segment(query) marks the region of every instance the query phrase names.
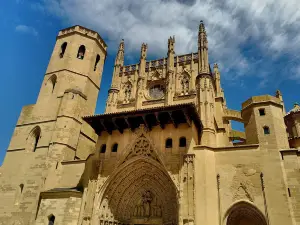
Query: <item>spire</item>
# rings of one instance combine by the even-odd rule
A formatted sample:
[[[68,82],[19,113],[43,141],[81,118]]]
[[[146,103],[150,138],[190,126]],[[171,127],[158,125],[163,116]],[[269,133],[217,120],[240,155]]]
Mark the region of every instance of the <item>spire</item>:
[[[124,39],[122,39],[119,45],[119,47],[117,55],[115,62],[115,66],[119,65],[122,66],[124,65]]]
[[[209,69],[210,69],[208,61],[208,45],[207,36],[204,24],[202,20],[200,22],[198,36],[198,42],[199,68],[199,73],[209,73]]]
[[[198,34],[198,45],[199,49],[201,47],[206,47],[207,49],[207,36],[205,26],[202,20],[200,22]]]

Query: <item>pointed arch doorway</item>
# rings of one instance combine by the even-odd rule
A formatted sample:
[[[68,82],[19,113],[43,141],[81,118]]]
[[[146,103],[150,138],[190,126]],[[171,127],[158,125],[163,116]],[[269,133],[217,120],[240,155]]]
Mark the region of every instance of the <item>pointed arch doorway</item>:
[[[176,187],[149,141],[142,135],[135,143],[131,151],[127,153],[122,162],[110,177],[103,187],[99,196],[100,197],[98,218],[101,225],[109,224],[111,220],[112,224],[161,225],[165,225],[178,224],[178,193]]]

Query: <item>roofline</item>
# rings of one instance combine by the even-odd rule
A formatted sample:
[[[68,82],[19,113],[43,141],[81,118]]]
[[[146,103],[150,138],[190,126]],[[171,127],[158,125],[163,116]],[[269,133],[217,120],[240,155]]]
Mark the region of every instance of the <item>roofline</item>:
[[[139,109],[126,111],[118,112],[107,113],[99,114],[84,116],[81,118],[85,119],[98,117],[103,116],[115,115],[124,116],[129,114],[144,113],[150,111],[148,112],[155,110],[168,109],[177,108],[181,106],[191,106],[195,108],[196,110],[196,107],[194,103],[180,103],[182,104],[178,104],[167,106],[154,107],[143,109]]]

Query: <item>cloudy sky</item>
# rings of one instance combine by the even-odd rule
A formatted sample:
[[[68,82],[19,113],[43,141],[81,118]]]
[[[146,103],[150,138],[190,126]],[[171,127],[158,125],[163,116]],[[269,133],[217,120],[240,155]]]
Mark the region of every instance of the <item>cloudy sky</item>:
[[[138,59],[141,43],[145,41],[148,45],[148,59],[165,57],[167,50],[167,40],[169,36],[175,35],[176,41],[176,54],[183,54],[197,51],[197,36],[199,21],[203,20],[207,30],[209,45],[209,59],[211,64],[217,62],[221,71],[222,83],[229,107],[240,110],[241,103],[252,95],[269,94],[273,95],[278,88],[282,91],[287,110],[291,108],[294,102],[300,101],[300,96],[298,90],[300,86],[300,13],[298,0],[159,0],[49,0],[11,0],[0,2],[0,19],[1,35],[4,39],[0,64],[2,81],[0,91],[2,108],[0,115],[3,121],[0,130],[0,163],[4,155],[22,106],[35,103],[47,64],[55,42],[55,37],[60,29],[77,24],[85,26],[98,32],[108,44],[108,53],[96,113],[102,113],[111,79],[113,63],[117,46],[121,39],[125,38],[125,64],[135,63]]]

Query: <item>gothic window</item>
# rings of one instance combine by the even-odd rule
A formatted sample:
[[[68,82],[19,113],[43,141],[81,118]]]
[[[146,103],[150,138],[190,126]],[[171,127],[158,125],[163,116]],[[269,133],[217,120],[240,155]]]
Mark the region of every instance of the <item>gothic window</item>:
[[[57,82],[57,77],[55,74],[51,76],[48,80],[46,84],[47,88],[49,91],[50,93],[50,90],[52,94],[53,93],[55,88],[55,86]]]
[[[169,138],[167,139],[166,140],[165,147],[168,148],[172,148],[172,140],[173,139]]]
[[[164,95],[164,87],[162,85],[158,84],[159,85],[155,85],[150,88],[149,93],[150,97],[153,99],[161,99]]]
[[[94,71],[96,71],[98,63],[99,63],[100,59],[100,58],[99,54],[97,54],[94,67]]]
[[[112,152],[117,152],[118,148],[118,144],[116,143],[115,143],[112,148]]]
[[[179,140],[179,147],[186,147],[186,138],[185,137],[181,137]]]
[[[130,101],[132,89],[132,85],[131,84],[127,84],[125,87],[124,94],[124,102],[127,103]]]
[[[269,127],[265,126],[263,127],[264,133],[265,135],[269,135],[270,134],[270,130]]]
[[[55,216],[54,215],[50,215],[48,218],[48,225],[54,225],[55,220]]]
[[[67,42],[64,42],[61,46],[61,51],[59,55],[61,59],[62,58],[63,58],[65,51],[67,47]]]
[[[189,80],[188,76],[184,76],[182,80],[181,79],[182,94],[188,94],[189,90]]]
[[[106,151],[106,144],[104,144],[101,146],[100,153],[105,153]]]
[[[35,152],[38,144],[38,142],[40,138],[40,136],[41,130],[39,126],[35,126],[37,127],[33,128],[29,135],[27,139],[27,151],[31,152]]]
[[[81,45],[78,50],[77,58],[80,59],[84,59],[84,57],[86,49],[84,45]]]

